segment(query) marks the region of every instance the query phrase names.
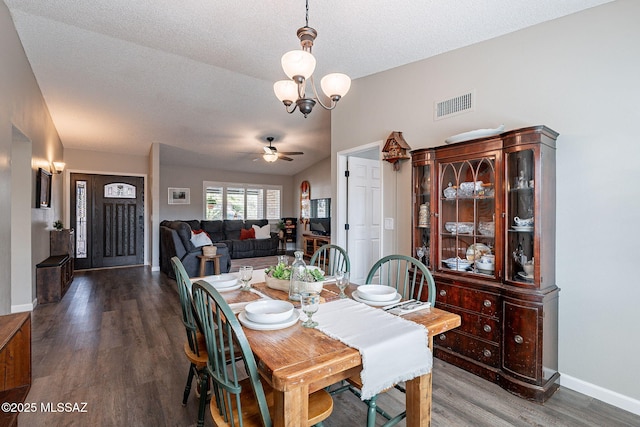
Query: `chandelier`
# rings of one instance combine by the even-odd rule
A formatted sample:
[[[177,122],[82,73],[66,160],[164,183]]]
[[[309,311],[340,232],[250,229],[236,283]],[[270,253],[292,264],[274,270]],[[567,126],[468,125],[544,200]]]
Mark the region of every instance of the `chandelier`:
[[[313,77],[316,61],[311,52],[314,40],[317,36],[317,30],[308,26],[308,0],[306,0],[306,21],[305,26],[297,30],[297,35],[303,49],[290,51],[283,55],[281,61],[283,69],[289,79],[277,81],[274,85],[274,91],[277,97],[285,106],[286,111],[290,114],[298,108],[305,117],[310,113],[317,102],[322,107],[327,110],[334,109],[338,101],[350,90],[351,80],[347,75],[340,73],[332,73],[323,77],[320,83],[323,91],[330,101],[329,105],[325,105],[318,96]],[[305,90],[307,80],[309,80],[313,94],[313,98],[307,97]]]

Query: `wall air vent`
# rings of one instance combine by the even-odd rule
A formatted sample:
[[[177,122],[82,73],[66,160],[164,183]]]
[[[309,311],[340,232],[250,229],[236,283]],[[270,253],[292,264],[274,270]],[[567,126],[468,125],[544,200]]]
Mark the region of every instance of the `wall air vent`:
[[[434,107],[434,120],[438,120],[458,115],[463,113],[470,112],[475,110],[475,91],[469,91],[469,92],[452,98],[440,101],[436,101]]]

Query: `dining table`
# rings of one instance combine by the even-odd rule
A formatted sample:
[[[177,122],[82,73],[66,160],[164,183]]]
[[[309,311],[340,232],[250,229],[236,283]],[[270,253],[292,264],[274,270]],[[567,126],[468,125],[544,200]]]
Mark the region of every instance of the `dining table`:
[[[351,377],[357,377],[363,369],[361,356],[359,351],[329,336],[317,329],[304,328],[299,320],[293,326],[276,330],[256,330],[244,327],[244,331],[255,356],[261,378],[270,384],[274,391],[273,425],[277,427],[297,427],[306,426],[308,417],[308,395],[316,391]],[[430,371],[405,382],[406,394],[406,425],[410,427],[424,427],[430,425],[432,393],[432,379]],[[461,320],[459,315],[433,307],[402,315],[405,319],[424,326],[428,332],[428,345],[432,351],[434,336],[460,326]],[[288,292],[270,288],[263,282],[252,283],[251,291],[234,290],[221,293],[236,313],[249,302],[265,298],[287,300]],[[335,284],[325,284],[321,293],[321,303],[339,299],[339,291]],[[349,297],[357,289],[357,285],[350,284],[345,292]]]

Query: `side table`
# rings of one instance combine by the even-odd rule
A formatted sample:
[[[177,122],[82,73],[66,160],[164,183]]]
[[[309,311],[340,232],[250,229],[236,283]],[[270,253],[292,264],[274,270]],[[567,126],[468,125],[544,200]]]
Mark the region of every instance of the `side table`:
[[[214,275],[220,275],[220,259],[223,255],[217,254],[212,256],[199,255],[197,256],[200,260],[200,273],[199,273],[201,277],[205,275],[206,263],[208,261],[214,261]]]

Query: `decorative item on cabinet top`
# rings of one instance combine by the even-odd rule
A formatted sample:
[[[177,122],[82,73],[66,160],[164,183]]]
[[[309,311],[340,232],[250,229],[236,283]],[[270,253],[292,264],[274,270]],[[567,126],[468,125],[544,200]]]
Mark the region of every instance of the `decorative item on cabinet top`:
[[[398,171],[400,166],[399,161],[410,159],[410,157],[407,153],[411,148],[402,136],[402,132],[394,131],[388,137],[382,151],[384,160],[392,164],[394,171]]]
[[[501,125],[494,129],[479,129],[466,132],[455,135],[445,139],[445,143],[449,144],[471,140],[479,138],[487,137],[497,135],[504,131],[504,125]]]

